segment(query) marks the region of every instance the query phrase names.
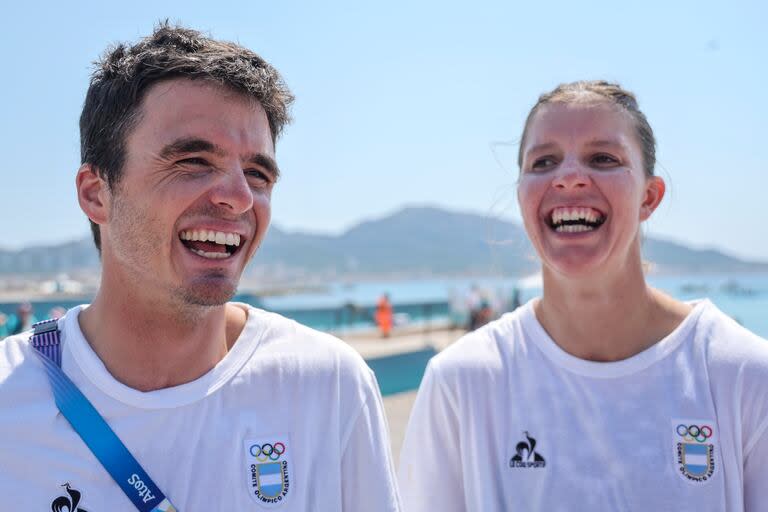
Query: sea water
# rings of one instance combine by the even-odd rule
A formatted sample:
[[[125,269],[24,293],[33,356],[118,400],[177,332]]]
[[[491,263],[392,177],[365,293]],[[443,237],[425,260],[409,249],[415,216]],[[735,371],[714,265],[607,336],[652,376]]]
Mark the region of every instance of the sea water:
[[[248,294],[238,295],[235,299],[280,313],[312,327],[323,330],[335,330],[340,323],[347,326],[351,323],[360,327],[373,327],[372,311],[379,297],[384,293],[388,293],[397,313],[403,312],[406,319],[423,321],[426,314],[433,320],[447,319],[450,313],[450,307],[463,306],[472,287],[493,298],[494,305],[503,313],[515,289],[519,290],[521,303],[541,294],[540,280],[534,276],[529,278],[449,278],[373,281],[352,283],[336,282],[319,291],[274,297],[258,298]],[[716,274],[708,275],[648,276],[649,283],[682,300],[708,298],[724,312],[755,333],[768,339],[768,274]],[[53,307],[60,306],[66,309],[91,300],[85,297],[73,300],[34,301],[32,305],[37,319],[44,319]],[[18,303],[0,303],[0,313],[13,314]]]
[[[650,284],[681,300],[692,301],[708,298],[721,310],[758,335],[768,339],[768,274],[717,274],[711,275],[667,276],[650,276],[648,280]],[[541,295],[541,277],[532,276],[526,279],[464,279],[397,282],[368,283],[349,289],[336,290],[337,294],[348,299],[354,298],[361,301],[369,300],[378,290],[388,290],[394,301],[401,295],[412,301],[423,299],[436,300],[450,300],[451,294],[462,293],[467,295],[472,288],[502,297],[509,297],[516,288],[519,292],[520,303]],[[417,388],[428,360],[434,353],[428,349],[420,351],[370,360],[369,364],[375,371],[384,395]]]
[[[410,280],[373,281],[354,283],[332,283],[324,291],[262,299],[265,308],[277,311],[293,309],[306,310],[321,307],[333,309],[346,305],[373,306],[382,294],[387,293],[395,306],[396,312],[401,304],[439,303],[448,304],[453,301],[465,301],[473,287],[491,297],[493,302],[501,308],[508,304],[516,288],[520,293],[520,301],[524,302],[541,294],[541,281],[536,275],[528,278],[445,278]],[[747,328],[768,340],[768,274],[747,273],[743,274],[701,274],[666,276],[649,275],[648,280],[650,284],[681,300],[690,301],[708,298],[719,308]],[[448,308],[443,308],[442,315],[448,315]]]
[[[239,295],[236,299],[279,313],[318,329],[339,331],[339,327],[350,328],[373,328],[372,314],[377,300],[384,292],[389,295],[396,312],[413,322],[436,322],[450,319],[451,307],[464,304],[472,289],[491,298],[502,313],[516,289],[519,294],[519,301],[523,303],[541,294],[540,278],[533,276],[527,278],[455,278],[373,281],[353,283],[332,283],[321,291],[276,297],[258,298],[247,294]],[[650,276],[648,280],[650,284],[681,300],[689,301],[708,298],[721,310],[761,337],[768,339],[768,274],[725,274],[697,275]],[[415,389],[419,385],[427,362],[436,352],[429,348],[420,351],[368,360],[369,364],[375,372],[384,395]],[[33,306],[38,319],[44,318],[53,306],[71,307],[89,300],[83,298],[78,300],[59,302],[43,301],[34,302]],[[0,312],[13,313],[18,304],[0,302]]]

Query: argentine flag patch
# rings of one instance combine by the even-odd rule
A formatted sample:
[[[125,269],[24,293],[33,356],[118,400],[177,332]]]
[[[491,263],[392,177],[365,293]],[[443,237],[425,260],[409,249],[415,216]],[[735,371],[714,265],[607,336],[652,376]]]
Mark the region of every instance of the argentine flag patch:
[[[292,482],[291,443],[287,434],[278,434],[244,440],[244,451],[248,491],[255,502],[267,508],[275,508],[284,503],[290,494]]]
[[[718,427],[714,420],[692,419],[676,419],[672,421],[673,450],[676,472],[685,480],[694,484],[705,482],[715,474],[718,462],[715,457],[718,437]]]

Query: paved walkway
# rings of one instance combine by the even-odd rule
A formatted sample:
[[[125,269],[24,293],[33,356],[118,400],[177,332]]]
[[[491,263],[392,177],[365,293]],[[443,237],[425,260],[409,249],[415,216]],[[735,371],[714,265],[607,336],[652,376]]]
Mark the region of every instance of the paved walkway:
[[[363,357],[367,359],[421,350],[430,346],[439,352],[465,334],[463,330],[437,329],[426,331],[422,330],[394,332],[390,338],[384,338],[378,337],[377,333],[354,333],[347,335],[343,333],[335,333],[358,351]],[[396,465],[399,460],[400,451],[407,423],[416,395],[416,391],[410,391],[384,397],[384,405],[390,433],[392,452]]]
[[[426,331],[395,332],[390,338],[382,338],[375,334],[369,333],[358,333],[346,335],[342,333],[336,334],[358,351],[363,357],[367,359],[420,350],[432,346],[436,351],[440,351],[458,339],[464,334],[463,330],[438,329]]]
[[[392,453],[396,470],[399,462],[400,452],[404,437],[407,424],[412,407],[416,397],[416,391],[410,391],[384,397],[383,401],[389,429]]]

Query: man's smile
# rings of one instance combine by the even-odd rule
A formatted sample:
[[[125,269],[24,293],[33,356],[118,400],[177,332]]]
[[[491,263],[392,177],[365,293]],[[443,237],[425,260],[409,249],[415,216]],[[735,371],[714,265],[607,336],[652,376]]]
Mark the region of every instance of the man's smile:
[[[179,237],[185,247],[195,254],[204,258],[211,259],[225,259],[231,257],[240,250],[241,242],[245,241],[240,234],[232,232],[217,231],[199,228],[201,229],[194,229],[184,230],[179,233]]]

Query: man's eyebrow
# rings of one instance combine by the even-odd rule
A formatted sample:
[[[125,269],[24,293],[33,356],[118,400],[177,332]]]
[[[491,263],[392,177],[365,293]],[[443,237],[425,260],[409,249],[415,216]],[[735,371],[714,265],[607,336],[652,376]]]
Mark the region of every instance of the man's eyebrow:
[[[224,150],[215,144],[207,140],[199,138],[182,138],[176,140],[162,148],[160,152],[160,157],[166,159],[183,154],[202,152],[212,153],[221,156],[225,154]]]
[[[254,153],[244,157],[242,161],[252,164],[260,166],[267,170],[271,174],[272,174],[275,180],[279,178],[280,174],[279,168],[275,160],[271,157],[262,153]]]
[[[160,152],[161,158],[168,159],[184,154],[205,152],[214,154],[217,156],[223,156],[227,153],[223,148],[207,140],[199,138],[181,138],[163,147]],[[273,175],[276,180],[279,177],[280,173],[277,163],[272,157],[262,153],[254,153],[242,157],[242,161],[262,167]]]

